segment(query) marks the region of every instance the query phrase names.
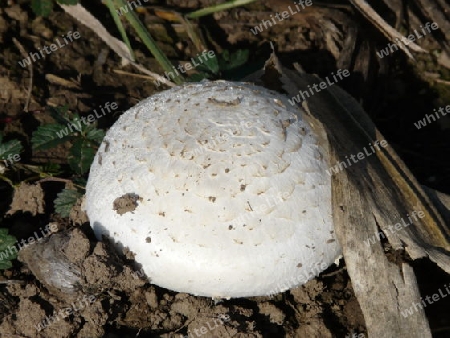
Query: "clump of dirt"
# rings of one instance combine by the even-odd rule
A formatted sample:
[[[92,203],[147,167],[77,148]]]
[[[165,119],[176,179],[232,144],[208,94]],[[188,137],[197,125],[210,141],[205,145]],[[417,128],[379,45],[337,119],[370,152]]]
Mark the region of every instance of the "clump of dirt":
[[[34,216],[37,214],[43,214],[45,206],[44,199],[44,193],[39,183],[31,185],[27,183],[21,183],[14,191],[13,199],[9,210],[6,215],[11,215],[18,211],[25,212],[30,212]]]
[[[113,208],[117,213],[117,214],[121,215],[125,213],[134,211],[137,207],[138,205],[137,201],[142,201],[142,197],[137,196],[139,195],[127,193],[122,196],[115,199],[113,203]]]
[[[336,297],[345,287],[339,283],[336,291],[327,290],[326,281],[314,280],[301,287],[274,297],[261,297],[215,301],[207,298],[172,292],[150,284],[141,271],[133,269],[133,262],[122,253],[118,253],[109,242],[96,242],[89,227],[72,227],[22,249],[19,258],[25,265],[21,272],[30,271],[38,279],[37,283],[16,284],[8,285],[3,296],[18,300],[10,314],[6,314],[0,328],[0,336],[21,335],[28,337],[101,337],[119,327],[126,327],[132,333],[134,329],[158,334],[162,337],[171,337],[197,333],[209,337],[230,337],[245,333],[245,337],[288,336],[301,336],[313,332],[321,332],[323,337],[332,337],[328,323],[322,317],[327,314],[339,325],[339,313],[346,309],[347,303],[354,307],[356,302],[349,285],[346,292],[354,302],[341,301],[336,304]],[[357,322],[352,328],[363,329],[361,322]],[[340,270],[338,274],[344,275],[346,271]],[[348,309],[349,314],[355,309]],[[344,325],[339,329],[344,332]]]
[[[115,308],[120,308],[124,297],[120,294],[132,294],[146,283],[144,280],[134,277],[132,268],[122,263],[114,251],[107,250],[105,242],[92,243],[80,228],[73,228],[55,234],[36,244],[27,246],[20,251],[19,258],[40,282],[41,288],[31,284],[23,286],[14,284],[8,286],[7,290],[11,296],[20,298],[17,309],[16,316],[8,316],[0,328],[0,334],[17,334],[34,337],[69,337],[75,334],[80,337],[101,337],[104,333],[103,328],[110,318],[110,311]],[[30,312],[34,314],[31,318],[26,314]],[[128,310],[128,305],[123,308]]]

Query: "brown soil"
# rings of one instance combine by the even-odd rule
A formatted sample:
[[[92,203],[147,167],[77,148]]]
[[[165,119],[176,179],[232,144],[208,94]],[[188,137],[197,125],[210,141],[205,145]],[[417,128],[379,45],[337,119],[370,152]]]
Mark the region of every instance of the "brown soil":
[[[170,291],[151,284],[145,279],[128,252],[118,253],[106,242],[97,242],[79,203],[72,209],[70,217],[63,219],[55,213],[52,202],[64,186],[64,181],[47,180],[40,183],[22,184],[14,194],[7,184],[0,181],[0,227],[5,227],[20,240],[34,236],[38,243],[24,246],[13,268],[2,272],[4,279],[20,281],[0,285],[0,337],[310,337],[367,337],[362,314],[343,261],[327,270],[307,284],[275,296],[225,300],[214,300]],[[115,73],[120,67],[120,59],[91,31],[57,8],[48,18],[35,17],[27,1],[8,1],[8,5],[0,7],[0,44],[2,48],[0,63],[0,125],[7,139],[19,139],[27,146],[21,161],[28,164],[60,163],[66,168],[69,143],[47,151],[31,152],[30,137],[39,124],[52,121],[44,107],[68,105],[72,112],[88,113],[106,102],[118,102],[120,113],[110,114],[99,120],[99,127],[106,129],[116,120],[118,115],[144,98],[162,89],[154,86],[152,81]],[[381,62],[376,70],[358,73],[362,67],[361,50],[369,47],[360,41],[359,59],[347,66],[355,72],[350,80],[341,85],[361,101],[376,123],[422,182],[450,194],[450,158],[441,156],[450,150],[449,119],[444,119],[420,133],[411,125],[434,107],[450,102],[439,89],[417,76],[427,67],[427,72],[440,72],[440,68],[426,55],[414,70],[401,55],[392,56],[388,64]],[[271,14],[284,1],[269,1],[203,18],[198,23],[213,36],[210,47],[217,50],[242,48],[251,50],[248,68],[259,69],[270,51],[266,42],[274,41],[281,60],[288,65],[298,61],[309,72],[325,75],[337,68],[335,58],[342,46],[330,44],[329,36],[318,36],[317,17],[323,14],[310,10],[306,19],[291,18],[255,36],[248,30]],[[17,63],[24,58],[12,41],[15,37],[27,51],[34,51],[70,30],[80,32],[81,39],[33,63],[33,82],[29,112],[23,112],[30,74]],[[197,54],[184,34],[167,29],[167,24],[147,11],[139,15],[147,23],[156,23],[152,28],[164,52],[173,60],[186,60]],[[415,266],[423,295],[432,294],[450,279],[429,262],[417,262]],[[436,338],[448,336],[450,305],[446,299],[425,310]],[[352,15],[368,38],[381,48],[388,43],[348,7],[342,16]],[[163,73],[154,59],[150,58],[139,41],[133,41],[139,61],[153,71]],[[116,35],[116,29],[104,6],[84,4]],[[199,8],[212,1],[186,1],[172,0],[166,4],[178,8]],[[39,230],[51,222],[57,225],[57,233],[45,235]],[[117,209],[133,208],[133,199],[118,203]],[[134,74],[136,69],[127,66],[121,69]]]

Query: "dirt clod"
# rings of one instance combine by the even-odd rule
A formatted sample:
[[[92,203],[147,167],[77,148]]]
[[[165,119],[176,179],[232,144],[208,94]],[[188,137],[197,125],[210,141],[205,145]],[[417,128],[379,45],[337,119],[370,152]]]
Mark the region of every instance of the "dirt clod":
[[[113,210],[117,210],[115,211],[120,215],[121,215],[125,213],[134,211],[138,205],[137,201],[142,201],[142,198],[135,194],[129,193],[128,194],[124,194],[124,195],[115,199],[113,203]]]
[[[26,183],[22,183],[15,191],[13,196],[13,200],[11,204],[10,209],[6,214],[11,215],[18,211],[25,212],[30,212],[34,216],[37,214],[44,214],[44,194],[40,184],[35,184],[31,185]]]

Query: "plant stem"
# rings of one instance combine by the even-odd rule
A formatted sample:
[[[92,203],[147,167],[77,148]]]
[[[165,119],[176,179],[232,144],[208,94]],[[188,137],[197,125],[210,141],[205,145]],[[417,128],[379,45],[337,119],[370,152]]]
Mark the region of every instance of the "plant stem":
[[[174,72],[173,66],[169,60],[157,45],[156,43],[146,28],[139,19],[136,14],[132,11],[128,11],[124,14],[126,18],[136,31],[141,39],[147,47],[152,54],[160,64],[166,72],[174,74],[173,80],[176,84],[180,84],[184,82],[183,78],[178,72]],[[113,0],[115,4],[116,8],[125,8],[128,4],[123,0]]]
[[[121,35],[123,40],[127,46],[130,52],[130,54],[133,60],[135,59],[133,51],[131,47],[131,45],[125,30],[114,5],[113,0],[105,0],[105,3],[107,7],[108,7],[116,25]]]
[[[257,0],[233,0],[228,2],[209,7],[199,10],[190,13],[185,16],[188,18],[196,18],[208,15],[213,13],[232,8],[248,4],[253,2]]]

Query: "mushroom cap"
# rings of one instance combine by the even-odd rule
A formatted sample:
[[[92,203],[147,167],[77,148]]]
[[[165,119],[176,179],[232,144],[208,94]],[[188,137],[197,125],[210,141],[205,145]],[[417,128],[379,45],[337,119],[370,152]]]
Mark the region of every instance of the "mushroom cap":
[[[327,171],[327,150],[305,117],[301,108],[290,105],[286,97],[264,88],[246,83],[216,81],[183,85],[149,97],[124,113],[108,131],[93,162],[86,190],[86,210],[96,236],[108,235],[120,248],[127,247],[152,283],[168,289],[203,296],[226,298],[271,295],[303,284],[331,265],[341,253],[341,248],[335,237],[332,220],[331,178]]]

